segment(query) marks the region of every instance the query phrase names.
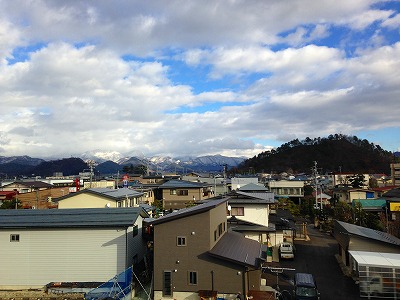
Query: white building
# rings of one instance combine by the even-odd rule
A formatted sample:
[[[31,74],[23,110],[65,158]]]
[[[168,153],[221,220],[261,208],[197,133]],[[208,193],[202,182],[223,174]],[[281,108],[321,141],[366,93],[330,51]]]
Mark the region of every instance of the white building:
[[[146,245],[142,237],[142,221],[149,215],[141,208],[63,209],[35,210],[0,210],[0,289],[18,289],[41,288],[52,282],[105,282],[134,264],[143,260],[146,249]]]

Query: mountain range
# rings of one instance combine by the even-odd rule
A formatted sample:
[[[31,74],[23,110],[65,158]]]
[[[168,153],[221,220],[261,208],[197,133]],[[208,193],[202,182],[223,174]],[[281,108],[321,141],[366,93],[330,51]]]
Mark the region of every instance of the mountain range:
[[[125,166],[137,166],[141,165],[146,166],[151,173],[170,172],[180,173],[191,172],[222,172],[224,164],[228,168],[236,167],[246,159],[245,157],[228,157],[220,155],[215,155],[196,157],[181,157],[177,158],[157,156],[149,158],[146,158],[142,155],[127,157],[115,151],[106,152],[102,151],[93,151],[84,153],[78,158],[64,158],[56,160],[47,160],[25,156],[14,156],[10,157],[0,156],[0,177],[31,176],[51,176],[57,172],[62,172],[64,176],[77,175],[92,166],[96,175],[108,175],[122,173]]]

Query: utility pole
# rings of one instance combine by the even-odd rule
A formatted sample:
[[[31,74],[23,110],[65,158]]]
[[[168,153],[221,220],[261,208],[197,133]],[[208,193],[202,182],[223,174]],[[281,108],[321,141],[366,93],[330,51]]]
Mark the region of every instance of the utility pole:
[[[314,161],[313,174],[315,182],[315,207],[318,208],[318,183],[317,178],[318,172],[317,167],[317,163],[318,162]]]

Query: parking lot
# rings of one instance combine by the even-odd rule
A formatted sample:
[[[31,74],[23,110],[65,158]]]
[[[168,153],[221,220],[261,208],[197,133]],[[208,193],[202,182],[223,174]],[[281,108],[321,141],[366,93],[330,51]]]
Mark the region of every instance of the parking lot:
[[[274,262],[269,265],[272,267],[279,267],[296,270],[285,270],[278,278],[279,288],[293,292],[293,280],[295,272],[309,273],[313,274],[316,280],[321,297],[319,298],[322,300],[338,299],[343,300],[349,299],[354,300],[363,299],[359,297],[359,288],[352,278],[344,275],[340,266],[335,256],[338,252],[338,246],[336,241],[331,235],[321,232],[312,225],[308,225],[308,234],[311,240],[303,241],[295,241],[296,252],[294,260],[283,260],[278,263]],[[276,285],[276,275],[267,270],[268,276],[267,281],[272,285]]]

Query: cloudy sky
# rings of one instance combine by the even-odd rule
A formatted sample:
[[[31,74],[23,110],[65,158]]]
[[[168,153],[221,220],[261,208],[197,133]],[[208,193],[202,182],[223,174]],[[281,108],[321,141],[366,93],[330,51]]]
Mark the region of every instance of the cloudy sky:
[[[322,137],[337,133],[356,136],[374,143],[389,151],[400,151],[400,2],[372,0],[233,0],[220,1],[188,0],[149,1],[137,0],[50,1],[0,0],[0,156],[28,155],[34,157],[70,157],[92,150],[167,156],[220,154],[230,156],[253,156],[294,139]]]

